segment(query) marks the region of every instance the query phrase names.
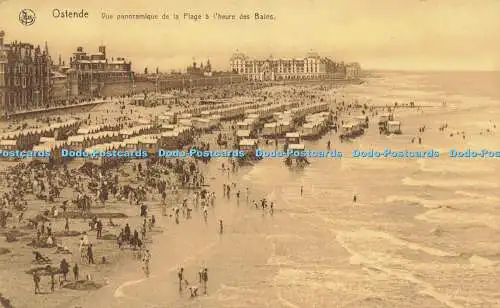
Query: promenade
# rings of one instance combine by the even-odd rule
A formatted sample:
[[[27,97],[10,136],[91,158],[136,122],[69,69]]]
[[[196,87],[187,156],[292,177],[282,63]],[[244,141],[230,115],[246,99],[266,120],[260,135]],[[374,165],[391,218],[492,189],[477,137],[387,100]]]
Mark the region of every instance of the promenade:
[[[46,108],[40,108],[22,111],[17,112],[6,115],[2,115],[0,119],[5,120],[11,118],[32,115],[40,113],[49,113],[52,111],[66,110],[76,108],[88,107],[92,107],[100,104],[113,101],[110,99],[99,99],[97,100],[89,101],[81,103],[62,106],[57,106]]]

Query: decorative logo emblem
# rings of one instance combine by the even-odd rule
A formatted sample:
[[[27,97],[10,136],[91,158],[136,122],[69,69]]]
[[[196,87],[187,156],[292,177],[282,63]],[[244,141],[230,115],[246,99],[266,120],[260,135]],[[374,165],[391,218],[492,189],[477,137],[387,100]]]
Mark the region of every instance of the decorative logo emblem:
[[[34,11],[30,9],[22,9],[19,14],[19,22],[25,26],[28,26],[33,25],[36,19],[36,15]]]

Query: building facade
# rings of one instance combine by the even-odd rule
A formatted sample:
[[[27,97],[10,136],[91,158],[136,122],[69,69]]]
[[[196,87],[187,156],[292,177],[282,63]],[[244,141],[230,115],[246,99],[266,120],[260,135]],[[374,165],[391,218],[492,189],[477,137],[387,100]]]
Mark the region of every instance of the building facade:
[[[78,47],[70,59],[70,69],[68,73],[70,80],[72,95],[99,95],[100,90],[107,84],[114,83],[124,83],[132,82],[133,78],[132,66],[130,61],[128,62],[122,57],[108,59],[106,53],[106,46],[102,45],[98,47],[98,52],[93,54],[88,54],[84,52],[83,47]],[[72,93],[76,91],[79,93]]]
[[[5,110],[6,95],[7,91],[6,86],[6,77],[7,57],[7,50],[5,46],[4,45],[4,39],[5,33],[4,31],[0,31],[0,115],[4,115],[6,111]]]
[[[190,75],[202,77],[203,76],[211,76],[212,74],[212,70],[210,60],[207,60],[207,62],[205,66],[202,62],[199,67],[197,64],[194,60],[192,65],[187,67],[186,72]]]
[[[361,71],[361,68],[359,63],[350,63],[345,66],[346,74],[346,78],[349,79],[359,79]]]
[[[51,94],[51,106],[59,106],[68,104],[75,95],[71,96],[71,89],[70,80],[68,77],[68,72],[70,68],[61,58],[61,55],[59,55],[58,64],[52,63],[51,72],[51,85],[52,89]]]
[[[336,74],[344,73],[339,69],[339,65],[329,58],[321,57],[316,52],[310,52],[303,58],[288,59],[284,58],[275,59],[271,57],[264,59],[251,59],[241,52],[237,52],[230,58],[230,68],[233,72],[244,76],[248,80],[262,81],[304,79],[318,79],[329,78]]]
[[[0,84],[1,102],[1,111],[3,115],[24,111],[47,107],[51,97],[51,60],[46,43],[44,50],[31,44],[18,42],[7,44],[3,43],[5,34],[2,30],[0,33],[0,71],[2,76]]]
[[[58,105],[62,102],[69,100],[70,92],[69,94],[70,89],[68,83],[68,79],[66,75],[58,71],[55,70],[51,72],[51,105]]]

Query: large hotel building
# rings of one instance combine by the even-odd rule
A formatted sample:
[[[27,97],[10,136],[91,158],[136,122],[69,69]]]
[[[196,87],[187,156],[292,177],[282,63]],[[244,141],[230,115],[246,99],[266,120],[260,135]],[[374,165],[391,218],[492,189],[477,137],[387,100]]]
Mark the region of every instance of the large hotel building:
[[[98,47],[98,52],[89,54],[84,51],[82,47],[78,47],[70,59],[70,69],[67,73],[72,81],[71,89],[72,95],[99,95],[103,89],[107,84],[120,83],[127,83],[132,81],[133,75],[131,62],[121,57],[107,59],[106,47],[102,45]]]
[[[301,79],[325,79],[342,77],[349,78],[358,78],[353,74],[360,71],[346,68],[346,67],[360,65],[352,64],[337,63],[330,59],[325,57],[320,57],[316,52],[310,52],[303,58],[296,58],[292,59],[284,58],[275,59],[271,57],[264,59],[251,59],[241,52],[237,52],[230,58],[230,70],[237,74],[244,75],[247,80],[260,81],[288,80]],[[349,71],[349,77],[345,74]]]
[[[21,111],[46,107],[51,97],[51,59],[49,54],[47,44],[43,50],[39,47],[27,43],[15,42],[8,44],[4,44],[5,31],[0,31],[0,115],[10,114]]]

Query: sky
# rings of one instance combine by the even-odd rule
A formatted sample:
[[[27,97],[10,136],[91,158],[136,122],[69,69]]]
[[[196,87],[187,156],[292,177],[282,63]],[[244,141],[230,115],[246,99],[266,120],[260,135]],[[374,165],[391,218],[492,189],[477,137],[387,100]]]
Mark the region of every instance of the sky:
[[[43,46],[47,40],[52,59],[57,60],[59,53],[66,62],[78,45],[87,51],[96,52],[99,44],[107,45],[107,54],[111,57],[124,57],[131,60],[135,71],[141,71],[147,66],[151,71],[158,66],[160,70],[183,69],[194,61],[200,62],[209,59],[215,69],[224,70],[229,69],[229,58],[237,50],[253,58],[264,58],[271,55],[276,58],[304,57],[311,50],[338,61],[359,62],[364,69],[417,70],[500,70],[500,0],[244,0],[140,0],[85,0],[0,0],[0,28],[6,32],[5,42],[17,40]],[[88,19],[54,18],[53,9],[76,11],[85,10],[90,14]],[[116,14],[158,14],[159,20],[116,20]],[[19,21],[19,11],[27,8],[32,9],[36,15],[35,24],[25,27]],[[183,19],[184,13],[210,15],[210,20]],[[275,15],[275,20],[254,20],[255,12]],[[236,20],[214,20],[214,13],[235,15]],[[250,14],[251,20],[239,20],[241,14]],[[112,19],[106,20],[102,18],[102,13],[115,15]],[[170,14],[170,20],[161,19],[163,14]],[[180,15],[180,20],[173,20],[173,13]]]

